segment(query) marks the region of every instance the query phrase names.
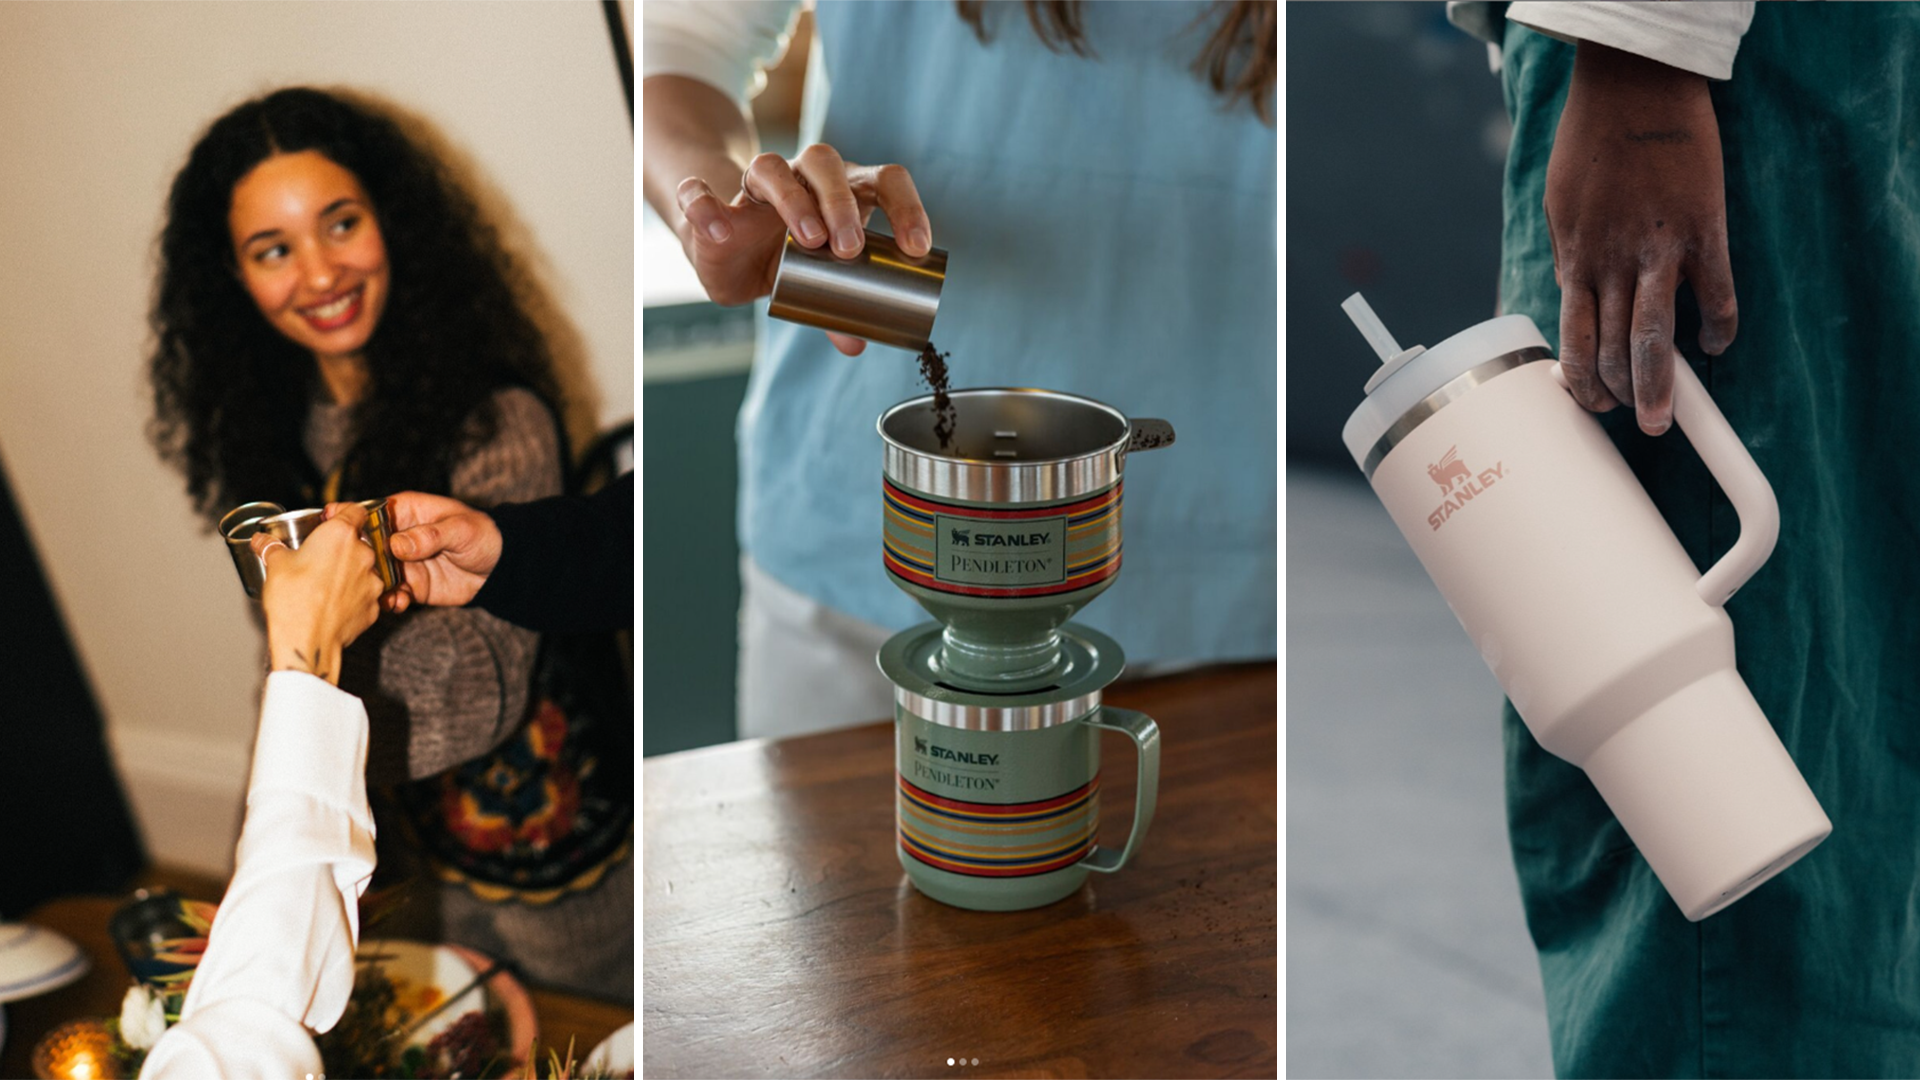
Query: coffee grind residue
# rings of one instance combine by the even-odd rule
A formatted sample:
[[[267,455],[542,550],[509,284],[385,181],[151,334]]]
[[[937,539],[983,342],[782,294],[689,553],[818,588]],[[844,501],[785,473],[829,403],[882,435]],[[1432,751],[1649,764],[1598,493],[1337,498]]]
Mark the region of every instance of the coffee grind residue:
[[[929,341],[917,357],[922,379],[934,394],[932,408],[935,414],[934,434],[942,451],[950,449],[955,428],[955,410],[949,393],[950,379],[946,360],[952,353],[939,353]]]

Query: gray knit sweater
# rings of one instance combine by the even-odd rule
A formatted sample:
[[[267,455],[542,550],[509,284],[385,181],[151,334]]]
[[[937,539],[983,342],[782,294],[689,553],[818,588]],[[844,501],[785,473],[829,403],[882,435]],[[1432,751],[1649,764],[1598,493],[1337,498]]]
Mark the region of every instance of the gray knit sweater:
[[[416,607],[400,617],[386,614],[344,653],[340,687],[365,700],[370,726],[368,781],[376,785],[432,776],[490,751],[507,738],[524,719],[539,636],[477,609]],[[478,508],[559,494],[563,487],[559,439],[550,413],[531,392],[517,388],[498,391],[492,399],[500,418],[493,438],[453,466],[450,495]],[[351,408],[322,402],[311,409],[305,433],[305,449],[322,474],[330,473],[343,458],[353,439]]]

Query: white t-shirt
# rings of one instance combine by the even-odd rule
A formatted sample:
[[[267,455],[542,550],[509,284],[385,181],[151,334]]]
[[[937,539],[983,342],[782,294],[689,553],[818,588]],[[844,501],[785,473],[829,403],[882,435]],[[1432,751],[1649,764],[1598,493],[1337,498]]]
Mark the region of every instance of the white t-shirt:
[[[786,49],[796,20],[804,5],[796,0],[741,0],[719,4],[708,0],[649,0],[643,6],[642,78],[658,75],[677,75],[696,79],[723,91],[743,106],[765,86],[765,69],[776,66]]]
[[[1692,2],[1605,2],[1524,0],[1507,5],[1504,18],[1568,42],[1589,40],[1717,80],[1729,80],[1739,44],[1753,17],[1755,3],[1699,0]],[[1449,20],[1456,26],[1490,43],[1497,70],[1499,31],[1491,3],[1450,1],[1447,6]]]

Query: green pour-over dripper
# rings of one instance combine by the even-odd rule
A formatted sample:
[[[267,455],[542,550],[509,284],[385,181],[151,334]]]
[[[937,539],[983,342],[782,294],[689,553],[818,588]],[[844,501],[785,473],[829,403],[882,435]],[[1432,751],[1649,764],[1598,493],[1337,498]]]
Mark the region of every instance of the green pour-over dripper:
[[[1035,389],[987,388],[952,392],[955,422],[950,441],[941,443],[931,395],[890,408],[877,423],[885,446],[885,563],[893,581],[942,624],[941,643],[931,660],[940,683],[1002,694],[1039,690],[1067,678],[1071,658],[1062,650],[1061,627],[1113,582],[1121,564],[1123,472],[1128,452],[1170,444],[1174,433],[1163,420],[1130,420],[1115,409],[1090,399]]]

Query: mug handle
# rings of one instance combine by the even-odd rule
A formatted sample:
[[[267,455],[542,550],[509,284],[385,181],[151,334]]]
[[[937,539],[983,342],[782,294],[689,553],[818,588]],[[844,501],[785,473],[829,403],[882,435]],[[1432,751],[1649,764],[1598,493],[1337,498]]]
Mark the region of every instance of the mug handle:
[[[1116,855],[1113,849],[1097,846],[1077,864],[1094,871],[1110,873],[1123,867],[1138,849],[1146,834],[1156,808],[1160,742],[1159,729],[1151,718],[1139,712],[1102,705],[1082,721],[1092,727],[1121,732],[1131,737],[1138,747],[1138,773],[1134,821],[1124,848]]]
[[[1697,581],[1696,592],[1710,605],[1721,606],[1765,563],[1774,549],[1780,526],[1777,500],[1770,484],[1686,360],[1675,348],[1672,354],[1674,380],[1672,405],[1674,420],[1735,509],[1741,530],[1735,544]],[[1567,384],[1557,361],[1551,372],[1563,390]]]

